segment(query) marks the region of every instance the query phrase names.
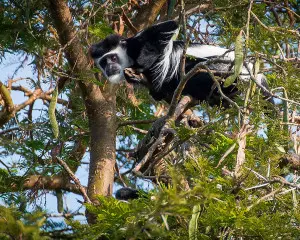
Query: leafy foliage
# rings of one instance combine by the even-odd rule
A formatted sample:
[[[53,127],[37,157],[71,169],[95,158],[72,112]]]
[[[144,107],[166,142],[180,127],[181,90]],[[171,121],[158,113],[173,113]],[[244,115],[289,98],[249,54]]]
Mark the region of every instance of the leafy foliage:
[[[67,193],[73,182],[57,162],[57,157],[63,159],[74,173],[90,164],[85,154],[97,155],[90,146],[103,143],[103,138],[91,143],[92,128],[97,123],[88,118],[92,115],[107,115],[105,110],[88,113],[86,108],[91,102],[98,106],[100,97],[106,97],[111,87],[97,70],[90,69],[96,77],[85,80],[103,93],[90,100],[81,89],[86,72],[76,73],[66,57],[66,51],[75,38],[62,47],[58,30],[48,8],[49,0],[5,0],[0,2],[0,60],[4,62],[13,54],[20,60],[8,79],[1,79],[17,110],[10,119],[1,125],[0,140],[0,190],[2,203],[16,208],[0,207],[0,239],[46,239],[46,235],[54,238],[103,239],[299,239],[299,166],[282,160],[290,153],[300,156],[299,137],[299,104],[276,99],[274,107],[262,97],[261,89],[252,82],[238,82],[237,86],[241,94],[234,99],[240,108],[233,107],[223,108],[228,103],[223,98],[220,106],[210,107],[204,102],[192,109],[203,121],[201,128],[191,128],[182,122],[170,122],[171,131],[175,136],[170,146],[175,148],[158,161],[157,168],[142,176],[131,171],[137,164],[133,157],[133,151],[142,141],[152,123],[119,124],[109,138],[117,142],[117,147],[114,184],[153,189],[138,199],[127,202],[118,201],[112,197],[98,197],[99,205],[87,205],[87,210],[96,215],[96,222],[92,225],[75,218],[76,214],[83,214],[85,209],[67,205],[69,199],[78,199]],[[190,41],[235,48],[235,74],[227,79],[218,79],[228,85],[232,84],[239,73],[245,56],[260,66],[255,69],[265,74],[272,93],[298,102],[300,98],[299,37],[299,9],[296,1],[254,1],[251,9],[248,1],[217,0],[203,5],[202,11],[195,10],[195,1],[185,0],[188,29],[187,34]],[[70,0],[68,2],[78,43],[86,56],[90,45],[116,31],[128,37],[135,31],[130,24],[137,28],[143,22],[136,22],[135,18],[141,15],[146,22],[152,19],[144,12],[154,1],[92,1]],[[134,89],[124,83],[118,88],[114,109],[118,123],[156,119],[166,114],[168,104],[151,99],[147,90],[140,88]],[[64,218],[66,223],[51,220],[50,214],[39,211],[50,206],[38,202],[47,193],[57,198],[56,214]],[[157,21],[178,16],[181,11],[179,1],[167,1],[156,17]],[[234,177],[240,150],[245,154],[245,161],[242,165],[240,178]],[[56,189],[47,182],[41,182],[42,177],[48,177],[53,185],[59,177],[64,187]],[[244,124],[250,127],[245,137],[245,148],[241,146],[241,130]],[[241,43],[241,30],[249,34],[246,47]],[[0,93],[0,119],[5,108],[5,103]],[[24,68],[30,72],[30,77],[17,74]],[[28,186],[28,178],[35,176],[37,181]],[[55,84],[57,92],[49,93]],[[79,176],[89,177],[87,171]],[[60,134],[59,139],[52,139],[56,135]],[[104,159],[111,163],[115,159]],[[97,171],[108,171],[105,167]],[[106,128],[99,127],[99,132]]]
[[[28,240],[49,239],[49,238],[41,236],[40,233],[41,233],[40,228],[42,226],[46,219],[43,215],[45,215],[41,212],[26,213],[26,214],[19,212],[13,208],[7,208],[0,205],[0,239],[24,239]]]
[[[105,239],[126,239],[131,238],[140,239],[227,239],[240,237],[248,239],[275,239],[280,237],[288,239],[295,239],[299,236],[297,227],[299,224],[297,211],[285,206],[291,206],[291,197],[280,197],[267,200],[257,204],[258,200],[264,196],[266,189],[250,192],[242,190],[238,194],[233,193],[234,183],[230,178],[222,176],[220,172],[211,165],[209,160],[204,158],[191,158],[186,161],[184,165],[172,170],[175,174],[172,179],[174,184],[167,188],[163,186],[157,191],[150,191],[147,196],[142,196],[138,199],[127,202],[123,202],[112,198],[99,197],[100,204],[96,206],[88,206],[89,210],[98,216],[96,224],[90,226],[82,225],[75,221],[70,223],[77,230],[76,235],[78,239],[88,235],[88,239],[93,239],[105,236]],[[187,191],[178,184],[183,176],[189,176],[191,189]],[[244,185],[252,186],[257,181],[253,173]],[[250,204],[254,204],[254,208],[248,209]]]

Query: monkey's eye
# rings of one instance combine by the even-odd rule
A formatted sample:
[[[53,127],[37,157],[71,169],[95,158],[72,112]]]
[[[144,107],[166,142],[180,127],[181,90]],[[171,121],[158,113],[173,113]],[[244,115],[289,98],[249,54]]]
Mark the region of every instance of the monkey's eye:
[[[116,63],[118,59],[116,55],[112,55],[111,57],[111,61],[114,63]]]

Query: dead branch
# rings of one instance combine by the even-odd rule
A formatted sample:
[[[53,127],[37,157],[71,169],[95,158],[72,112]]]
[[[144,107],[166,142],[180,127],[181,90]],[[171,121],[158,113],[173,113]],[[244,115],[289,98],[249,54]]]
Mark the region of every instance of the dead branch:
[[[248,124],[244,124],[241,128],[239,132],[237,137],[238,151],[236,158],[235,173],[234,171],[235,179],[239,180],[238,179],[241,177],[242,171],[242,167],[244,164],[246,160],[245,152],[246,146],[246,136],[250,131],[250,127]]]
[[[122,17],[125,23],[129,28],[132,33],[135,34],[139,31],[135,28],[135,27],[131,21],[127,16],[123,8],[122,9]]]
[[[165,139],[165,137],[163,131],[161,131],[158,137],[155,141],[151,146],[144,157],[143,158],[136,166],[132,171],[136,173],[139,172],[142,167],[148,162],[150,158],[152,158],[154,152],[155,152],[159,145],[163,143]]]
[[[205,69],[209,74],[210,76],[213,80],[221,96],[231,104],[236,107],[240,114],[240,108],[237,103],[232,100],[223,93],[220,83],[216,80],[214,75],[213,75],[211,71],[206,65],[202,65],[201,67]]]
[[[247,211],[251,210],[254,206],[258,205],[259,203],[272,197],[276,197],[274,196],[283,188],[281,187],[277,189],[276,189],[268,194],[259,199],[253,204],[247,207]]]
[[[163,150],[167,148],[173,139],[174,135],[172,131],[168,128],[166,124],[169,117],[165,115],[164,117],[157,119],[153,124],[149,130],[147,134],[139,144],[135,153],[134,156],[138,161],[142,161],[138,165],[139,170],[142,169],[148,168],[148,164],[150,159],[159,153],[164,152]],[[174,120],[178,119],[185,111],[188,107],[191,102],[192,102],[192,98],[188,96],[184,96],[180,102],[179,101],[178,107],[174,112]]]

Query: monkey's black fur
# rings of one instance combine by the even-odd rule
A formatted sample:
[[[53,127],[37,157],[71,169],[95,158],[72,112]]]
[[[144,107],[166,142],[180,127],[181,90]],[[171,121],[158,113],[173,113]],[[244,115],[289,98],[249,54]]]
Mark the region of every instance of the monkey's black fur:
[[[179,68],[184,46],[183,41],[172,41],[173,34],[178,30],[178,24],[174,21],[168,21],[150,27],[142,31],[130,38],[124,38],[118,35],[111,35],[102,41],[94,45],[90,48],[90,52],[96,64],[103,72],[111,83],[119,83],[124,77],[123,70],[130,67],[140,73],[143,73],[146,78],[146,82],[133,82],[147,86],[151,95],[156,100],[165,100],[170,103],[174,92],[180,81],[180,72]],[[188,81],[182,93],[184,95],[189,95],[198,100],[202,101],[206,100],[211,105],[220,104],[220,95],[211,78],[208,73],[204,72],[198,73]],[[205,63],[208,59],[219,57],[228,60],[234,61],[234,53],[222,48],[213,46],[196,44],[191,44],[187,49],[188,58],[187,56],[185,71],[186,73],[194,67],[197,63],[201,62]],[[227,72],[232,70],[233,64],[218,63],[207,66],[213,70]],[[237,89],[234,84],[226,88],[222,86],[222,90],[224,94],[232,98],[237,94]],[[266,86],[265,76],[259,74],[257,81]],[[244,79],[249,79],[249,74],[244,68],[240,77]],[[254,65],[249,61],[251,67]],[[127,78],[129,82],[133,80]]]
[[[124,200],[126,201],[131,199],[135,199],[139,197],[138,190],[133,189],[131,188],[125,187],[123,188],[122,188],[118,190],[117,191],[115,195],[116,199],[120,200]]]

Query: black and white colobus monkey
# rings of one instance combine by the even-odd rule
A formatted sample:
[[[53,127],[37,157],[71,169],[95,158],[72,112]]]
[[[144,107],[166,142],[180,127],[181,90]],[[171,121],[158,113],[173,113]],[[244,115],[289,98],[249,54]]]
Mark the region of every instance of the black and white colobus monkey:
[[[155,100],[162,100],[171,101],[173,94],[179,83],[180,79],[180,72],[179,68],[184,46],[183,41],[175,41],[171,38],[178,30],[178,24],[174,21],[167,21],[152,26],[138,33],[134,36],[130,38],[124,38],[118,35],[110,35],[102,41],[91,46],[90,53],[97,67],[100,68],[109,81],[116,84],[120,82],[124,79],[124,68],[131,68],[140,73],[144,74],[146,82],[133,82],[144,85],[148,88],[150,93]],[[182,94],[191,96],[195,99],[202,101],[206,101],[211,105],[220,104],[220,95],[208,73],[204,72],[200,72],[188,80]],[[194,67],[197,63],[201,62],[205,63],[209,59],[220,57],[226,60],[234,61],[234,52],[227,49],[214,46],[197,44],[190,44],[187,50],[187,55],[192,57],[187,57],[185,69],[186,73]],[[138,191],[130,188],[121,188],[116,193],[116,198],[122,200],[126,200],[138,198]],[[227,72],[232,69],[233,64],[216,63],[208,66],[211,70]],[[223,93],[232,99],[237,93],[237,88],[233,85],[226,88],[222,88]],[[264,75],[258,74],[256,81],[267,87]],[[240,79],[249,79],[249,75],[247,70],[243,68]],[[249,62],[251,68],[254,65]],[[128,82],[133,79],[127,79]]]
[[[116,199],[121,200],[127,201],[128,200],[133,199],[137,199],[139,196],[138,190],[126,187],[122,188],[118,190],[117,190],[115,195]]]
[[[140,73],[143,73],[147,82],[139,82],[147,87],[150,93],[155,100],[165,100],[170,103],[174,92],[179,83],[179,68],[184,46],[183,41],[175,41],[171,38],[178,30],[178,24],[174,21],[167,21],[152,26],[138,33],[134,36],[130,38],[124,38],[118,35],[111,35],[102,41],[91,46],[90,51],[92,57],[97,67],[101,69],[104,74],[111,83],[118,83],[124,79],[124,68],[131,68]],[[220,104],[220,95],[217,89],[213,87],[213,81],[207,72],[200,72],[190,79],[187,83],[182,93],[184,95],[189,95],[198,100],[202,101],[206,100],[211,105]],[[187,72],[199,62],[204,62],[209,59],[220,57],[229,60],[234,60],[234,52],[227,49],[214,46],[197,44],[190,44],[187,50],[187,55],[185,71]],[[207,66],[213,70],[227,72],[231,70],[233,64],[228,64],[220,63]],[[237,93],[237,88],[233,85],[222,89],[225,95],[232,97]],[[257,81],[263,85],[267,86],[264,75],[258,73]],[[243,69],[240,78],[245,79],[250,78],[247,69]],[[251,68],[254,65],[249,62]]]

